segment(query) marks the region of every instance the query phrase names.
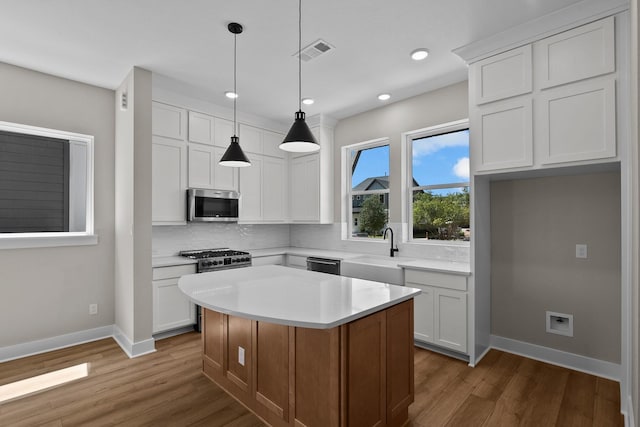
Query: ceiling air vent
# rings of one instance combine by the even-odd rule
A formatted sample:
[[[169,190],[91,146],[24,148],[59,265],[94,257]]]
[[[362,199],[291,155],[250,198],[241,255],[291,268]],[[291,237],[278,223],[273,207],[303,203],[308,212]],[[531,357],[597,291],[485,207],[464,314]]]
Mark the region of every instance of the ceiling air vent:
[[[300,55],[301,60],[307,62],[321,55],[334,49],[334,47],[328,43],[321,39],[319,39],[307,46],[302,49]],[[297,57],[297,52],[292,55]]]

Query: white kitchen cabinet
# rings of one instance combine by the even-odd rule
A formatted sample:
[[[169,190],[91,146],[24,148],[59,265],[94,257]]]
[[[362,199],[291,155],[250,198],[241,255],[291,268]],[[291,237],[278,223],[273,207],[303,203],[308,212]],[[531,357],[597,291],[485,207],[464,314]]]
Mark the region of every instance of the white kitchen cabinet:
[[[290,218],[293,223],[333,223],[334,200],[333,195],[334,173],[333,166],[333,123],[321,115],[308,118],[310,128],[321,148],[319,152],[309,153],[292,153],[290,163],[290,185],[289,190]]]
[[[539,82],[539,86],[543,89],[602,75],[615,72],[615,50],[614,17],[609,17],[604,19],[569,30],[534,43],[536,74]]]
[[[197,143],[213,145],[215,140],[215,123],[214,125],[215,118],[212,116],[192,111],[188,111],[189,122],[188,120],[188,138],[189,142],[195,142]]]
[[[275,265],[285,265],[284,255],[272,255],[268,256],[252,257],[252,266]]]
[[[153,269],[152,293],[153,303],[153,334],[195,324],[196,320],[195,306],[180,290],[178,286],[178,280],[182,275],[195,273],[196,269],[195,265],[184,265],[180,266],[157,267]]]
[[[194,188],[220,189],[238,191],[238,169],[219,165],[218,163],[225,151],[224,148],[193,143],[189,143],[188,148],[188,178],[189,187]]]
[[[471,159],[472,173],[490,173],[495,171],[524,170],[557,167],[563,163],[570,165],[611,161],[617,156],[616,139],[616,80],[614,17],[609,17],[470,64],[470,91]]]
[[[153,136],[152,143],[152,221],[153,225],[186,224],[187,159],[187,147],[186,142],[158,136]]]
[[[152,133],[155,135],[184,141],[186,137],[187,123],[187,112],[185,109],[153,101],[152,106]]]
[[[414,336],[415,340],[449,349],[461,353],[468,353],[468,330],[467,277],[462,275],[433,272],[419,270],[405,269],[405,285],[421,289],[422,293],[414,299]]]
[[[320,203],[319,183],[320,177],[320,155],[317,153],[291,158],[291,218],[295,221],[302,221],[315,222],[319,221],[320,217],[319,203]]]
[[[262,130],[258,128],[240,123],[239,128],[239,132],[240,144],[244,152],[259,154],[263,154],[262,147]]]
[[[532,103],[530,95],[516,98],[495,102],[478,107],[471,113],[470,126],[475,131],[471,133],[472,142],[470,148],[475,171],[480,171],[533,166],[533,124]]]
[[[263,156],[262,161],[262,219],[265,221],[284,221],[288,216],[287,207],[288,209],[288,197],[287,175],[288,177],[287,162],[283,159]]]
[[[469,69],[470,79],[474,81],[475,91],[475,103],[479,105],[532,92],[532,49],[530,44],[474,63]]]
[[[248,153],[245,153],[251,162],[251,166],[242,168],[239,172],[239,187],[241,196],[240,205],[240,216],[239,220],[243,222],[260,222],[262,219],[262,200],[263,196],[262,185],[262,156]]]
[[[616,129],[615,78],[606,76],[548,89],[542,92],[536,105],[536,131],[540,152],[540,164],[550,164],[577,161],[612,158],[616,156]]]
[[[287,254],[286,257],[286,266],[289,267],[301,269],[305,269],[307,268],[306,261],[307,257],[305,256]]]

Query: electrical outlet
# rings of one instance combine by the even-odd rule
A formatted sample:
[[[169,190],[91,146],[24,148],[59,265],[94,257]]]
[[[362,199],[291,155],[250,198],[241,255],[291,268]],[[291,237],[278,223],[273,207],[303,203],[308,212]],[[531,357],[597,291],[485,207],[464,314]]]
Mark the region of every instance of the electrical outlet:
[[[587,258],[587,245],[585,244],[576,244],[576,258],[580,258],[585,259]]]
[[[89,307],[89,314],[92,315],[97,315],[98,313],[98,304],[90,304]]]
[[[238,347],[238,363],[243,366],[245,365],[245,349],[241,347]]]

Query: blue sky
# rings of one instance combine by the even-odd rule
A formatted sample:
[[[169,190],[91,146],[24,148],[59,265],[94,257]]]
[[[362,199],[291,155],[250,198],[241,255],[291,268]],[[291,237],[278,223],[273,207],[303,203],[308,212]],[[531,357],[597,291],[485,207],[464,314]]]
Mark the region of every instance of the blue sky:
[[[415,140],[413,148],[413,176],[420,185],[425,185],[460,182],[465,182],[469,180],[469,165],[468,130],[464,130]],[[353,187],[368,177],[389,175],[389,147],[385,146],[366,150],[362,152],[352,179]]]

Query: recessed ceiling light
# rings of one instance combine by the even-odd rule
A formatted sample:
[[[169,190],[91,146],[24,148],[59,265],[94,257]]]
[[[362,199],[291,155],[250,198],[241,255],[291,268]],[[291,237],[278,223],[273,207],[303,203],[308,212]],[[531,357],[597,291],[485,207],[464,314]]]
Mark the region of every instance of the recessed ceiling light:
[[[307,105],[311,105],[315,102],[314,99],[308,98],[303,98],[302,101],[303,104]]]
[[[386,100],[390,99],[391,95],[386,93],[384,93],[379,95],[378,94],[378,99],[382,101],[386,101]]]
[[[238,97],[238,94],[232,91],[228,91],[224,93],[227,98],[234,99]]]
[[[429,54],[428,50],[424,48],[420,48],[415,50],[411,52],[411,58],[414,60],[419,61],[424,59],[427,58],[428,54]]]

